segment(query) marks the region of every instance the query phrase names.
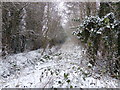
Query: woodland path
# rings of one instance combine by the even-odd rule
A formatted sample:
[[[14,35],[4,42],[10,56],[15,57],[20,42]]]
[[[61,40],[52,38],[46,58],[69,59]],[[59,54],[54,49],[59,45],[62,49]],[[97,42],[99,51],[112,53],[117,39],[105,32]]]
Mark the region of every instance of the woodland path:
[[[55,52],[49,55],[47,51],[42,57],[40,54],[41,50],[32,51],[27,53],[22,53],[11,56],[10,56],[3,61],[4,60],[1,60],[0,65],[0,70],[4,71],[5,72],[0,72],[1,76],[0,77],[0,88],[7,87],[12,87],[10,88],[17,87],[29,87],[34,88],[34,87],[38,88],[42,88],[51,87],[49,88],[56,87],[66,87],[70,88],[75,87],[84,88],[89,87],[87,88],[96,87],[110,87],[108,88],[118,87],[118,83],[119,81],[110,77],[106,76],[102,76],[93,72],[88,66],[88,62],[86,58],[85,60],[83,53],[82,55],[82,49],[81,47],[76,45],[69,40],[66,40],[68,41],[64,43],[58,51],[57,51],[54,50],[57,48],[55,47],[51,49],[51,50],[55,51]],[[4,65],[4,69],[3,67]]]

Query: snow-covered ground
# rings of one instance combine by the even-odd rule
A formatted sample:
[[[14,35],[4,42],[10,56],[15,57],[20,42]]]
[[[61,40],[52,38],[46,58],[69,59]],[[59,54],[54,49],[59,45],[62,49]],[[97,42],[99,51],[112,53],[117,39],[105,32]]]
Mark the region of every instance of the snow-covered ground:
[[[108,76],[107,75],[103,76],[100,75],[95,73],[88,67],[88,63],[87,59],[85,59],[83,54],[81,53],[83,52],[81,47],[73,44],[68,41],[57,51],[55,51],[55,48],[57,47],[52,48],[53,53],[51,54],[49,54],[48,50],[44,55],[40,56],[42,55],[40,54],[42,50],[37,50],[26,53],[22,53],[14,55],[9,56],[4,59],[0,60],[0,89],[5,87],[9,88],[8,87],[12,88],[14,87],[21,88],[25,87],[25,88],[29,87],[30,88],[45,88],[50,87],[48,88],[57,87],[61,87],[65,88],[66,87],[70,88],[74,87],[79,88],[77,87],[84,88],[102,88],[100,87],[112,88],[119,87],[118,82],[119,84],[119,80],[114,79]]]

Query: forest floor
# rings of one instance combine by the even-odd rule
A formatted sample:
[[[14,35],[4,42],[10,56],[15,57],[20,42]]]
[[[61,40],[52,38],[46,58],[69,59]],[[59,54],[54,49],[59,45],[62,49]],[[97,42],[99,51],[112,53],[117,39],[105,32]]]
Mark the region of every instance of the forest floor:
[[[17,54],[5,57],[7,58],[5,59],[0,60],[0,89],[5,87],[10,88],[16,87],[17,88],[49,88],[47,87],[51,88],[53,87],[56,88],[61,87],[66,88],[64,87],[73,88],[100,88],[104,87],[109,88],[114,88],[119,87],[118,82],[119,84],[119,80],[112,78],[107,75],[103,75],[96,73],[95,72],[93,69],[95,67],[90,68],[90,64],[89,66],[88,61],[85,57],[83,53],[82,47],[75,45],[69,41],[62,45],[60,49],[56,51],[57,46],[52,48],[51,51],[53,51],[53,53],[49,53],[49,51],[45,51],[47,52],[43,55],[39,54],[42,50],[41,49],[24,53]]]

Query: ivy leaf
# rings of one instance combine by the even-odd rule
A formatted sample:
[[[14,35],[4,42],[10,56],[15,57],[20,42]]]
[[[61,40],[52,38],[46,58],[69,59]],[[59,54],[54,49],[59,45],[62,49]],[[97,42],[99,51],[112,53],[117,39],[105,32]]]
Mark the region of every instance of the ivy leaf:
[[[70,83],[70,80],[67,80],[68,83]]]
[[[70,88],[73,88],[73,86],[70,86]]]
[[[89,47],[93,45],[92,44],[91,42],[88,42],[88,45]]]
[[[109,18],[105,18],[104,21],[105,24],[109,24],[109,20],[110,22]]]
[[[64,78],[68,78],[68,74],[69,76],[68,72],[66,75],[64,72]]]

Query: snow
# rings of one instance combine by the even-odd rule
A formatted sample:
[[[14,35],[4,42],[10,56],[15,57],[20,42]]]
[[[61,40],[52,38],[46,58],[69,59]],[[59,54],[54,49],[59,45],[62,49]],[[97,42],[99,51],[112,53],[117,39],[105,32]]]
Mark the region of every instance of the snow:
[[[43,55],[39,54],[42,52],[42,49],[37,50],[24,53],[17,54],[6,57],[6,59],[0,60],[0,89],[6,87],[13,88],[17,87],[22,88],[53,88],[51,87],[58,88],[64,88],[68,87],[68,88],[72,87],[81,88],[103,88],[101,87],[110,88],[115,88],[120,86],[118,84],[119,80],[115,79],[105,75],[102,76],[98,74],[94,73],[94,71],[91,71],[91,66],[92,67],[88,62],[86,58],[84,58],[82,47],[75,45],[69,41],[68,41],[57,51],[55,51],[55,47],[51,49],[52,53],[52,54],[49,55],[49,50],[46,50],[45,54]],[[90,66],[89,68],[88,65]]]

